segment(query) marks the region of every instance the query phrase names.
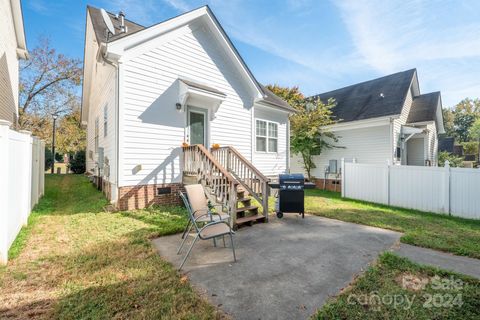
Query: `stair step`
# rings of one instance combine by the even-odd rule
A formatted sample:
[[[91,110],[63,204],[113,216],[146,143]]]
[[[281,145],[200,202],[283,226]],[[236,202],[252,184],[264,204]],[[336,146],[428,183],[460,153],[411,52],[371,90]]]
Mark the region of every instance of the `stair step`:
[[[239,202],[246,202],[251,201],[251,198],[247,197],[245,198],[240,198],[236,200]]]
[[[246,207],[241,207],[236,209],[237,214],[238,212],[242,212],[249,211],[258,210],[258,206],[244,206]]]
[[[266,219],[265,218],[263,215],[257,214],[256,215],[244,217],[236,219],[236,223],[239,224],[262,219]]]

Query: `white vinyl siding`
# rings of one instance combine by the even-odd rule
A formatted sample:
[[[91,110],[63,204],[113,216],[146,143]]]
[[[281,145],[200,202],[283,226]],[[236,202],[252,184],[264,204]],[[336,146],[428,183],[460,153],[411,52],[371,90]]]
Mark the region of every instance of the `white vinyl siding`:
[[[332,143],[340,148],[325,149],[320,156],[314,156],[314,162],[316,166],[312,171],[312,175],[321,179],[324,175],[324,169],[328,164],[330,160],[337,160],[337,167],[340,168],[340,162],[342,158],[350,162],[355,158],[358,163],[379,164],[385,164],[391,159],[390,144],[390,126],[386,125],[373,127],[345,130],[334,132],[340,140]],[[299,156],[294,156],[291,165],[292,167],[291,172],[304,172],[302,162]]]
[[[17,46],[16,37],[13,21],[11,6],[9,0],[0,0],[0,86],[0,120],[6,120],[15,123],[17,116],[19,73],[19,63],[16,51]]]
[[[87,149],[86,168],[88,173],[97,174],[96,165],[99,155],[96,146],[97,143],[99,148],[103,148],[104,159],[108,159],[109,168],[108,172],[109,176],[103,176],[104,180],[109,181],[112,185],[112,201],[116,201],[116,175],[117,171],[116,150],[117,143],[115,126],[116,112],[116,70],[112,65],[96,62],[96,56],[98,47],[95,41],[95,36],[89,17],[87,23],[86,40],[89,44],[86,46],[85,59],[89,59],[95,65],[93,69],[90,92],[88,102],[89,104],[87,130]],[[95,124],[98,119],[98,139],[96,139],[96,126]]]
[[[178,79],[183,78],[204,84],[217,89],[226,94],[226,98],[212,117],[208,116],[208,139],[210,144],[217,143],[222,146],[234,146],[246,159],[251,159],[252,129],[251,117],[253,96],[247,87],[238,77],[237,71],[227,59],[223,51],[209,32],[202,29],[190,29],[187,25],[176,31],[177,37],[133,58],[124,62],[121,87],[123,91],[121,134],[121,186],[181,182],[180,160],[181,156],[181,145],[186,139],[187,112],[177,111],[175,105],[178,101]],[[198,108],[210,108],[209,104],[198,100],[188,99],[186,105]]]

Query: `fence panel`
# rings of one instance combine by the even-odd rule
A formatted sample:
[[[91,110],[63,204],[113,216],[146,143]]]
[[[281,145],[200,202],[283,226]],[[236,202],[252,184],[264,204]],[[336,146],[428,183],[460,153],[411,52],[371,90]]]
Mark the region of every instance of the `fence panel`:
[[[448,213],[448,207],[446,207],[445,194],[445,176],[446,172],[444,168],[432,167],[410,166],[392,166],[390,169],[390,205],[431,212],[437,212]]]
[[[475,219],[480,219],[480,195],[479,191],[480,181],[480,169],[453,168],[445,167],[395,166],[349,163],[345,163],[342,176],[342,196],[350,198],[429,212],[449,214],[460,217]]]
[[[465,218],[480,219],[480,169],[455,168],[451,168],[450,193],[450,208],[452,215],[463,217]]]
[[[8,250],[15,239],[22,226],[26,224],[33,205],[37,203],[39,198],[43,194],[44,154],[44,144],[26,132],[19,132],[9,129],[9,123],[4,121],[0,121],[0,238],[0,263],[6,263],[8,256]]]
[[[388,165],[375,165],[351,163],[344,163],[343,176],[347,177],[347,179],[343,179],[342,184],[343,196],[350,198],[385,204],[388,204]]]

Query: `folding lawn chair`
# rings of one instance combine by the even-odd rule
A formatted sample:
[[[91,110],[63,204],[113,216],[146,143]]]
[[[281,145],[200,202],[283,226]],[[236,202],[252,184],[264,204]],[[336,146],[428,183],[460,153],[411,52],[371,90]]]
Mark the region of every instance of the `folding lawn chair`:
[[[189,230],[193,227],[195,230],[195,237],[186,254],[180,266],[179,270],[181,270],[191,252],[192,249],[198,239],[203,240],[207,240],[214,239],[218,237],[223,237],[224,247],[225,245],[224,235],[229,235],[230,237],[234,261],[236,260],[233,238],[234,233],[226,220],[212,220],[210,211],[206,213],[195,216],[194,212],[191,206],[191,203],[185,194],[181,192],[180,196],[184,203],[187,209],[191,223]],[[187,235],[185,235],[179,248],[177,254],[179,254],[186,240]],[[199,222],[207,223],[200,227]],[[204,217],[209,217],[210,220],[204,220]]]

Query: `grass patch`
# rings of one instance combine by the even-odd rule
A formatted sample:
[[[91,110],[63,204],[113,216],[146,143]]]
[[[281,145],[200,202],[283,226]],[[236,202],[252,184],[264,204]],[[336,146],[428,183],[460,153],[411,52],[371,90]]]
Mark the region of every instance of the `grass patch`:
[[[315,317],[319,319],[478,319],[480,304],[480,282],[474,279],[429,267],[424,267],[390,253],[383,253],[376,265],[371,267],[347,289],[337,297],[332,299],[321,308]]]
[[[459,218],[450,216],[392,207],[348,199],[341,198],[340,193],[330,192],[316,189],[314,190],[306,190],[305,209],[307,213],[345,221],[388,229],[405,233],[401,238],[401,242],[418,246],[430,248],[480,259],[480,221]]]
[[[46,192],[32,215],[32,224],[23,230],[20,238],[16,240],[8,266],[0,269],[0,318],[89,319],[117,318],[122,319],[208,319],[220,317],[215,309],[198,295],[189,284],[172,266],[161,258],[152,247],[149,238],[157,236],[171,234],[182,230],[186,222],[186,212],[180,207],[155,207],[137,211],[113,213],[104,212],[103,208],[107,203],[103,196],[83,176],[69,175],[48,175],[46,179]]]

